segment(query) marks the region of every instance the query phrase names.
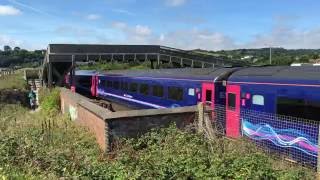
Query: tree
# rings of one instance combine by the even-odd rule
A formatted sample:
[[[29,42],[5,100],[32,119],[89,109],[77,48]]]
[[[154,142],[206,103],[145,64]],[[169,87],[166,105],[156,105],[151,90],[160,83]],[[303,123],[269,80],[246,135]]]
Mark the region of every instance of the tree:
[[[4,51],[6,52],[10,52],[12,49],[10,46],[6,45],[4,47]]]
[[[15,46],[14,51],[20,51],[22,49],[20,47],[16,47]]]

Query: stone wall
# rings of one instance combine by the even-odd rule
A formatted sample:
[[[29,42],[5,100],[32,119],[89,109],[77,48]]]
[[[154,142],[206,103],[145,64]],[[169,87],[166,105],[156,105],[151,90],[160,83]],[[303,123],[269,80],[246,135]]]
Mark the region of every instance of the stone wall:
[[[105,118],[101,115],[110,113],[108,110],[104,109],[97,105],[91,102],[87,98],[72,92],[66,89],[61,89],[61,111],[64,113],[68,113],[73,121],[78,124],[85,127],[94,134],[97,141],[102,150],[107,150],[109,149],[106,137],[107,132],[105,131],[106,127]],[[86,103],[86,106],[82,105]]]
[[[112,145],[115,139],[126,137],[137,137],[155,128],[166,127],[173,123],[177,124],[177,127],[182,128],[193,122],[195,115],[197,111],[197,107],[195,106],[186,107],[170,109],[159,109],[137,110],[112,112],[93,103],[87,98],[63,88],[61,91],[61,111],[69,114],[72,120],[79,124],[88,128],[95,135],[97,142],[103,151],[109,151],[112,149]]]

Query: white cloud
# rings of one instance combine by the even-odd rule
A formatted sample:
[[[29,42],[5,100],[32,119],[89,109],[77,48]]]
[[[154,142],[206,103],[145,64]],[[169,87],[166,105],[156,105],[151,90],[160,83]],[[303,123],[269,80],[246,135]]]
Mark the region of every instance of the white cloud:
[[[101,16],[97,14],[90,14],[86,16],[86,19],[89,20],[97,20],[101,18]]]
[[[134,14],[136,13],[133,13],[127,10],[123,9],[112,9],[112,11],[118,13],[127,15],[132,16],[136,15]]]
[[[10,37],[6,35],[1,35],[0,33],[0,46],[3,47],[4,45],[8,45],[13,47],[18,46],[20,46],[22,43],[22,41],[16,40],[11,37]]]
[[[166,5],[173,7],[181,6],[181,5],[185,4],[187,0],[166,0]]]
[[[113,28],[121,29],[125,29],[127,26],[127,24],[123,22],[113,22],[112,25]]]
[[[25,9],[31,10],[32,11],[36,13],[48,16],[54,17],[54,16],[42,10],[30,5],[16,1],[17,0],[7,0],[10,2]]]
[[[112,28],[116,30],[120,30],[120,31],[123,35],[125,40],[126,41],[122,43],[131,44],[148,44],[152,41],[148,40],[153,36],[152,31],[152,29],[147,26],[143,25],[139,25],[139,24],[134,26],[130,26],[123,22],[113,22],[112,24]]]
[[[0,5],[0,16],[7,16],[12,15],[10,16],[17,15],[21,14],[21,11],[18,9],[12,6],[6,5]]]
[[[258,35],[255,36],[253,40],[248,43],[243,45],[243,47],[252,48],[257,48],[264,47],[268,46],[281,47],[292,49],[309,48],[315,49],[319,49],[320,47],[320,28],[316,28],[311,30],[304,31],[300,31],[296,29],[285,28],[281,29],[275,28],[270,34]]]
[[[148,36],[152,33],[151,29],[147,26],[140,25],[136,25],[135,28],[135,32],[137,35],[144,36]]]
[[[191,50],[189,49],[197,49],[197,48],[213,50],[224,49],[230,49],[235,48],[235,44],[233,40],[229,37],[221,33],[204,30],[190,29],[192,30],[183,30],[173,31],[165,34],[163,33],[159,36],[158,37],[156,41],[153,41],[162,45]]]

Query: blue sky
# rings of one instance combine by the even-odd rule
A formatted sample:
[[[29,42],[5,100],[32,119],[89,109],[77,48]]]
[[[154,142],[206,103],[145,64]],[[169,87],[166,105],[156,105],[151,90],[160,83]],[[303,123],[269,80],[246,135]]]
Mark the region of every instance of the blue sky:
[[[246,48],[258,48],[266,46],[284,47],[293,49],[300,48],[320,48],[320,26],[319,15],[320,1],[312,0],[244,0],[240,1],[230,0],[89,0],[0,0],[0,46],[7,44],[28,49],[36,49],[45,48],[50,43],[73,43],[126,44],[157,44],[186,49],[201,48],[211,50]]]

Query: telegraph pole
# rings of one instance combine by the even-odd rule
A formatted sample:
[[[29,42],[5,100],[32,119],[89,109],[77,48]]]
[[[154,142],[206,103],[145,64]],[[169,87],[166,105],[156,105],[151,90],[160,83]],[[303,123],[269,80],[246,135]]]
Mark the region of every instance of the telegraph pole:
[[[270,45],[270,50],[269,55],[270,65],[272,65],[272,47]]]

